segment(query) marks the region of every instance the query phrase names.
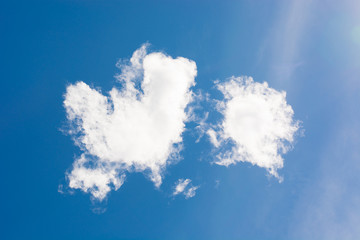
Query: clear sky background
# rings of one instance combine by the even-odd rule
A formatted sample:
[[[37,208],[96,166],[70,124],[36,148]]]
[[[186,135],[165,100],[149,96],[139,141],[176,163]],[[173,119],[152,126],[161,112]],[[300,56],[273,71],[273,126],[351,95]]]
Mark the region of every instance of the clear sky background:
[[[0,72],[1,76],[0,133],[1,158],[0,239],[360,239],[360,177],[360,108],[360,5],[358,1],[305,0],[291,1],[123,1],[65,0],[61,1],[2,1],[0,7]],[[286,91],[288,104],[293,107],[295,119],[302,121],[303,137],[296,136],[293,150],[284,155],[284,168],[278,172],[285,180],[281,183],[263,169],[245,162],[227,167],[211,164],[207,157],[210,142],[203,139],[195,145],[197,137],[190,131],[184,131],[184,149],[181,154],[183,160],[166,168],[163,185],[159,189],[142,173],[128,174],[125,184],[117,191],[112,191],[106,201],[99,206],[92,203],[88,195],[80,191],[58,193],[58,187],[66,185],[65,172],[70,169],[75,157],[82,153],[62,131],[67,122],[63,101],[67,86],[81,80],[105,93],[117,84],[114,75],[120,73],[115,64],[119,59],[130,58],[133,52],[146,42],[151,43],[150,50],[167,52],[172,57],[182,56],[196,61],[198,72],[194,92],[201,90],[216,98],[219,94],[213,86],[215,80],[222,81],[231,76],[252,76],[257,83],[267,81],[273,89]],[[192,199],[172,195],[173,185],[180,178],[188,178],[200,187]]]

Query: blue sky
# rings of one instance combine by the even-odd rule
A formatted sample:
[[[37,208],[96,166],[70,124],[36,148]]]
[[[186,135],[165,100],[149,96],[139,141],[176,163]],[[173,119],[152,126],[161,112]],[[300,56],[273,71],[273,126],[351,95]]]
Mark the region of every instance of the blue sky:
[[[360,5],[355,1],[224,1],[80,1],[21,1],[3,2],[0,9],[1,43],[1,69],[0,142],[2,150],[1,197],[1,239],[256,239],[359,239],[360,209],[358,204],[360,197],[359,107],[360,97]],[[116,191],[110,191],[104,201],[91,200],[91,194],[69,187],[68,175],[72,170],[72,164],[83,152],[66,132],[69,126],[64,102],[68,88],[81,81],[106,96],[113,87],[122,87],[115,76],[122,72],[115,64],[121,59],[128,59],[145,43],[151,43],[147,52],[163,52],[174,58],[180,56],[195,62],[197,68],[196,85],[190,90],[210,97],[198,102],[198,121],[188,122],[182,134],[182,148],[179,161],[168,164],[162,173],[162,185],[156,189],[148,171],[127,172],[124,184]],[[292,149],[282,156],[284,166],[277,171],[283,179],[281,183],[264,168],[245,161],[225,167],[214,163],[214,147],[206,133],[196,144],[199,132],[195,131],[200,119],[209,111],[207,130],[222,121],[221,114],[215,109],[216,101],[223,98],[214,81],[225,84],[231,76],[250,76],[258,83],[266,82],[278,92],[285,91],[287,104],[294,110],[294,121],[301,120],[301,128],[295,135]],[[197,187],[195,196],[174,195],[174,185],[180,179],[191,179],[190,186]]]

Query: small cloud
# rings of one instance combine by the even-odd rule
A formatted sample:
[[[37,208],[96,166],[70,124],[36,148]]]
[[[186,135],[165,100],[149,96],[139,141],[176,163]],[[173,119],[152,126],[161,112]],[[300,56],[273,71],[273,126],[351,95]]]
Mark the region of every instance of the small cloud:
[[[60,194],[64,194],[63,188],[64,188],[62,184],[61,183],[58,187],[58,191]]]
[[[187,199],[195,196],[196,192],[196,190],[200,187],[198,186],[193,186],[195,187],[191,187],[186,191],[184,193],[186,199]]]
[[[215,187],[214,185],[215,189],[218,189],[220,185],[220,180],[215,180]]]
[[[200,187],[198,186],[192,186],[191,181],[190,179],[179,179],[176,183],[175,190],[174,188],[173,196],[175,196],[182,193],[185,197],[187,199],[195,196],[196,192],[196,190]]]
[[[219,152],[217,155],[215,163],[219,165],[229,166],[238,162],[249,162],[260,167],[266,168],[270,174],[282,180],[277,171],[283,167],[283,159],[281,155],[287,152],[291,147],[294,140],[294,136],[299,128],[299,121],[293,120],[294,111],[291,106],[287,104],[285,91],[280,92],[270,88],[266,82],[262,83],[254,82],[251,77],[233,77],[223,83],[216,82],[218,89],[224,94],[224,100],[218,102],[218,110],[223,116],[222,122],[213,128],[211,128],[207,131],[210,141]]]

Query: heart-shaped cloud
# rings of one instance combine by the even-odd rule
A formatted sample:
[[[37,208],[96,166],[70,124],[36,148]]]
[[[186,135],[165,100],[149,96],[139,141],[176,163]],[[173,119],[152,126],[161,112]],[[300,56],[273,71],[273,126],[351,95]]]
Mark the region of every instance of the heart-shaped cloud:
[[[74,136],[75,143],[82,149],[83,153],[73,164],[73,169],[67,175],[70,187],[89,192],[97,200],[103,200],[112,188],[116,190],[123,184],[125,176],[124,171],[149,171],[149,176],[158,188],[162,182],[161,172],[172,160],[176,159],[181,146],[183,132],[188,116],[186,108],[192,99],[192,92],[190,88],[194,85],[197,71],[195,62],[181,57],[175,59],[162,53],[158,52],[147,54],[147,45],[143,45],[139,50],[135,51],[129,63],[121,66],[123,72],[117,77],[121,82],[124,88],[120,89],[114,87],[107,96],[81,82],[68,86],[65,96],[64,105],[66,109],[68,119],[72,124],[73,128],[70,133]]]

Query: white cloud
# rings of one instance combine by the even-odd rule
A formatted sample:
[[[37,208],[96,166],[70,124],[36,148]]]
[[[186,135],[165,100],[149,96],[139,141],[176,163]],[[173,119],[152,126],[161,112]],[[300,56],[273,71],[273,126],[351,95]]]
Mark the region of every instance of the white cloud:
[[[176,159],[181,148],[182,135],[188,116],[186,108],[193,98],[190,89],[195,83],[195,77],[197,73],[195,62],[181,57],[174,59],[159,52],[147,54],[147,45],[143,45],[139,50],[135,51],[129,63],[120,65],[122,72],[117,78],[122,84],[123,88],[119,89],[115,87],[109,92],[109,96],[104,95],[99,91],[91,88],[83,82],[68,86],[65,96],[64,105],[66,109],[68,119],[75,128],[70,132],[73,136],[75,142],[84,153],[74,162],[72,171],[67,174],[70,187],[88,192],[96,199],[103,200],[111,189],[117,189],[123,184],[125,177],[124,171],[148,172],[151,179],[158,188],[162,182],[161,172],[172,160]]]
[[[219,101],[218,108],[224,117],[222,122],[212,130],[212,128],[207,131],[210,140],[214,146],[220,150],[215,163],[226,166],[240,162],[249,162],[260,167],[266,168],[269,173],[279,178],[277,170],[283,167],[283,159],[281,154],[287,152],[294,139],[294,135],[299,127],[299,123],[293,120],[293,111],[290,105],[286,104],[286,92],[279,92],[269,87],[267,83],[255,83],[251,77],[232,77],[227,82],[223,83],[216,82],[218,89],[224,94],[224,101]]]
[[[174,188],[173,196],[175,196],[182,193],[185,197],[187,199],[195,196],[196,192],[196,190],[200,187],[198,186],[192,186],[191,181],[190,179],[179,179],[176,183],[175,190]]]
[[[196,195],[196,190],[200,187],[198,186],[195,186],[191,187],[185,192],[184,193],[186,199],[193,197]]]
[[[214,185],[215,189],[218,189],[220,185],[220,180],[216,179],[218,180],[215,180],[215,187]]]

